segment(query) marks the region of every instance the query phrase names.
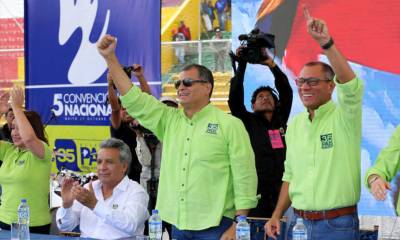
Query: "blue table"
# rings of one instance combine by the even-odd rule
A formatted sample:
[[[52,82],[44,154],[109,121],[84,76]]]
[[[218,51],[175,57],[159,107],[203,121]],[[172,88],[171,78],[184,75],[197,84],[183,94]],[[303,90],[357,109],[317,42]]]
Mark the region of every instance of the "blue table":
[[[91,240],[88,238],[72,237],[60,236],[54,235],[36,234],[32,234],[31,232],[30,237],[30,239],[33,240],[72,240],[72,239],[79,240]],[[0,239],[10,239],[11,235],[11,232],[7,230],[0,230]]]
[[[33,240],[96,240],[92,238],[70,237],[54,235],[36,234],[31,233],[30,235],[30,239]],[[0,240],[6,239],[10,239],[11,235],[11,232],[7,230],[0,230]],[[137,238],[135,237],[131,237],[129,238],[124,238],[119,240],[134,240]]]

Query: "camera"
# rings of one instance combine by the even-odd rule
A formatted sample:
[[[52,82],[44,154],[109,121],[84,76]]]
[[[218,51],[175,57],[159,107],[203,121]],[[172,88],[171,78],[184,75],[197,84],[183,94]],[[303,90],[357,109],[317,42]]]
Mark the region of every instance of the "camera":
[[[132,71],[134,71],[134,68],[131,66],[124,66],[123,69],[125,73],[126,73],[129,78],[131,78],[132,74]]]
[[[238,39],[240,40],[243,47],[240,58],[247,62],[252,63],[258,63],[265,59],[265,55],[263,55],[261,48],[269,48],[267,49],[275,48],[274,39],[275,41],[275,36],[271,34],[265,33],[257,28],[253,30],[248,34],[243,34],[239,35]]]

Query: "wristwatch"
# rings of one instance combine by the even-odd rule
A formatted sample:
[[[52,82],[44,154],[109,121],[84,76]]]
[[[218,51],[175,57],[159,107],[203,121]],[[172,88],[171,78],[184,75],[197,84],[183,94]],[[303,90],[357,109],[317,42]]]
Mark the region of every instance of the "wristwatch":
[[[322,49],[327,50],[330,48],[331,48],[334,43],[333,38],[331,37],[328,42],[321,46]]]

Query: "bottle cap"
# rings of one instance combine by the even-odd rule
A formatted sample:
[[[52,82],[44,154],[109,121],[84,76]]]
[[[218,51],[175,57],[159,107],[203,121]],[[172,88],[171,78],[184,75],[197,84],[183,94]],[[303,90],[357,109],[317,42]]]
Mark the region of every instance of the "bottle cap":
[[[153,209],[152,212],[152,214],[158,214],[158,210],[157,209]]]
[[[244,215],[240,215],[239,217],[238,215],[238,220],[241,221],[246,221],[247,217]]]
[[[21,203],[26,203],[28,201],[25,199],[21,199]]]

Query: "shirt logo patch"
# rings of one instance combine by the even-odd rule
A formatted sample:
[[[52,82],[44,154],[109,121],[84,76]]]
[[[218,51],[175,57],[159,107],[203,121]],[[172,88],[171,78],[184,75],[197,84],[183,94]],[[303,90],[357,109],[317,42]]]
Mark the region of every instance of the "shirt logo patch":
[[[217,134],[218,128],[218,124],[209,123],[207,129],[207,131],[205,132],[212,134]]]
[[[321,143],[322,145],[322,149],[326,149],[334,147],[333,146],[333,138],[331,133],[329,134],[325,134],[320,136]]]
[[[23,159],[19,159],[16,161],[16,165],[20,166],[25,164],[25,160]]]
[[[117,209],[118,208],[118,204],[113,204],[112,207],[113,209]]]

